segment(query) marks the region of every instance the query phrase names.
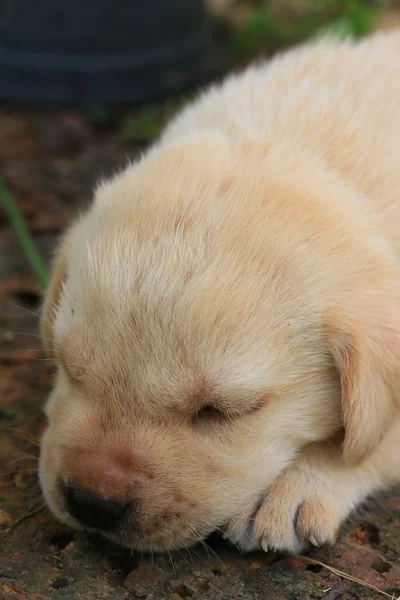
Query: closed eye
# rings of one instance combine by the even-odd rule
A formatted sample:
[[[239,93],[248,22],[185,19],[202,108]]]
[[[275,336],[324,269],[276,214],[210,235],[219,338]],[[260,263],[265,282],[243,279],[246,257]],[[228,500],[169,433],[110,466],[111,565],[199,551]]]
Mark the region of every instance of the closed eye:
[[[202,421],[210,420],[215,421],[221,421],[226,420],[229,418],[227,414],[223,412],[214,406],[210,404],[202,406],[193,416],[192,419],[193,424]]]
[[[259,410],[267,403],[275,397],[271,392],[267,392],[256,404],[252,404],[246,407],[235,407],[231,405],[229,408],[220,409],[214,403],[205,404],[201,407],[192,415],[191,420],[193,424],[204,422],[224,423],[231,421],[242,416],[257,412]]]

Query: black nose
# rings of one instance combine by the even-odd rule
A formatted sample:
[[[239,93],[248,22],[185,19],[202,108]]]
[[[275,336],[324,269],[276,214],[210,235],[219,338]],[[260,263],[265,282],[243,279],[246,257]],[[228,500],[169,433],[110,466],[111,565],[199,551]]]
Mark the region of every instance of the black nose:
[[[64,493],[68,512],[84,525],[105,531],[109,531],[113,529],[118,521],[125,513],[129,505],[118,501],[105,499],[90,495],[77,487],[68,485],[64,489]]]

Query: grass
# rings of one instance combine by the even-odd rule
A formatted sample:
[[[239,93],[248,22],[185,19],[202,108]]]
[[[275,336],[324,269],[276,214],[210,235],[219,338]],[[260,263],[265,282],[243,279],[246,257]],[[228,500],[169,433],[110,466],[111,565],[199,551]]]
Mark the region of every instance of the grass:
[[[230,48],[233,60],[250,56],[261,51],[266,47],[272,47],[292,45],[322,33],[329,33],[342,38],[346,37],[359,38],[371,32],[376,25],[383,10],[388,4],[388,0],[314,0],[304,15],[295,19],[279,19],[266,7],[255,6],[248,13],[247,18],[241,27],[232,33],[230,43]]]
[[[48,274],[41,257],[34,242],[24,219],[15,200],[3,180],[0,179],[0,204],[4,209],[14,229],[16,235],[35,276],[42,289],[46,288],[48,283]]]
[[[160,134],[165,122],[167,113],[169,112],[169,103],[158,103],[146,105],[140,108],[132,114],[126,117],[122,124],[122,132],[126,138],[138,140],[145,142],[149,142],[155,138]]]
[[[166,123],[179,109],[182,106],[189,102],[194,96],[188,92],[173,98],[171,98],[163,102],[152,103],[139,107],[134,111],[125,116],[121,123],[121,131],[126,139],[133,139],[140,142],[150,142],[160,135]]]

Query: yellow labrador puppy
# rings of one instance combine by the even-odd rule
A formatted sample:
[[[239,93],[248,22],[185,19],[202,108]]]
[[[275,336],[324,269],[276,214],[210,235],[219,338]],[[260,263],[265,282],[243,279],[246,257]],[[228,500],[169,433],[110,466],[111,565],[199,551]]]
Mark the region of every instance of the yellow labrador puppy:
[[[46,500],[57,517],[74,527],[99,530],[112,540],[134,548],[160,550],[184,547],[220,528],[245,551],[257,548],[298,552],[303,546],[334,541],[341,522],[368,496],[400,480],[400,32],[352,44],[321,41],[290,51],[210,89],[175,118],[159,141],[138,162],[98,188],[93,206],[66,233],[59,249],[43,312],[43,338],[59,367],[57,381],[46,408],[49,424],[42,443],[40,478]]]

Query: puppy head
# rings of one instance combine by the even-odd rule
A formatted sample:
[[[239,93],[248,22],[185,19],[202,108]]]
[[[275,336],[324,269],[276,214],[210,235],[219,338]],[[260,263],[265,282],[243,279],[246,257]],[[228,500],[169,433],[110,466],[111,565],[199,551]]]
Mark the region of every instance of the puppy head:
[[[339,289],[346,280],[348,297],[352,297],[355,265],[342,260],[344,249],[355,242],[350,220],[340,217],[340,204],[349,205],[342,188],[316,165],[288,157],[286,148],[272,152],[261,147],[232,148],[220,140],[203,140],[154,151],[138,164],[98,190],[93,207],[68,232],[60,248],[43,313],[43,335],[59,367],[58,378],[46,408],[49,424],[42,443],[40,475],[45,498],[56,515],[71,526],[97,529],[116,542],[138,548],[160,550],[188,545],[218,528],[256,502],[265,488],[305,444],[332,436],[343,427],[341,396],[346,433],[345,450],[358,458],[372,449],[387,426],[392,401],[383,402],[374,389],[374,375],[365,375],[366,360],[378,376],[379,393],[389,395],[389,377],[380,346],[389,340],[376,334],[374,345],[361,340],[364,330],[350,314],[344,318],[330,308],[343,308]],[[365,407],[379,417],[378,401],[385,415],[367,428],[361,418]],[[370,325],[380,328],[378,316]],[[313,182],[306,176],[312,167]]]

